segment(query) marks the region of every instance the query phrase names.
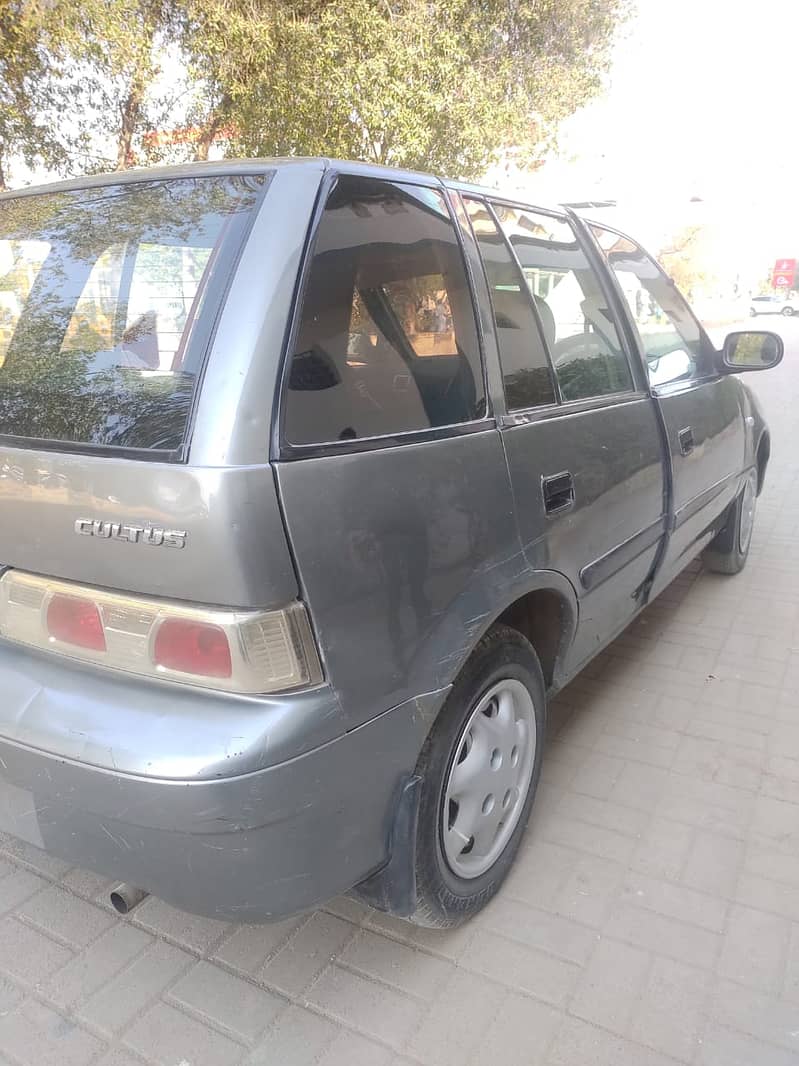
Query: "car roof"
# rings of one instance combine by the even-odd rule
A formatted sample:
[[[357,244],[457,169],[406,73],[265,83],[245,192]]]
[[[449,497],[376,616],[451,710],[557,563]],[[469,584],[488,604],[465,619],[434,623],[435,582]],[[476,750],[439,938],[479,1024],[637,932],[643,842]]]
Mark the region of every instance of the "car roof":
[[[325,157],[277,157],[271,158],[230,159],[212,162],[196,162],[167,166],[157,166],[83,176],[7,191],[0,194],[0,201],[16,197],[133,183],[219,175],[249,175],[270,172],[280,167],[319,172],[342,169],[348,173],[416,184],[439,184],[447,187],[511,202],[533,204],[526,197],[509,196],[498,189],[453,179],[448,179],[426,172],[401,169],[357,161],[333,159]],[[536,206],[563,214],[563,208],[535,200]]]

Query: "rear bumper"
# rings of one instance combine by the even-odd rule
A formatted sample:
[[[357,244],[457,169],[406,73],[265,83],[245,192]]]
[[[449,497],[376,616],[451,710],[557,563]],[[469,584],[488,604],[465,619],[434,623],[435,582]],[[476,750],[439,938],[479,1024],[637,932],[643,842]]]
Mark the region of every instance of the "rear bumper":
[[[98,687],[105,697],[109,679],[81,670],[79,678],[70,666],[55,671],[70,681],[65,689],[49,687],[39,701],[38,747],[8,737],[25,717],[25,708],[6,705],[0,712],[0,829],[70,862],[136,885],[185,910],[214,917],[253,921],[276,918],[311,908],[358,883],[388,859],[388,841],[397,798],[445,692],[422,697],[385,712],[360,727],[278,763],[224,777],[225,747],[216,754],[214,777],[152,777],[85,763],[64,753],[57,745],[82,699],[98,707]],[[110,685],[118,699],[105,703],[106,730],[101,750],[114,750],[113,721],[123,723],[126,738],[138,715],[146,726],[154,685]],[[33,665],[53,677],[48,661],[0,644],[0,691],[15,693]],[[303,699],[267,700],[260,713],[267,718],[278,704],[282,721],[306,710]],[[196,721],[188,701],[170,730],[181,729],[188,748]],[[50,744],[44,743],[41,718],[45,706],[54,724]],[[150,763],[163,766],[161,750],[154,748]],[[236,721],[235,702],[231,707],[231,726]],[[181,738],[170,735],[170,744],[179,746]],[[205,706],[198,696],[198,717]],[[329,714],[337,710],[330,696]],[[85,737],[89,751],[95,738]],[[227,753],[233,739],[228,732]]]

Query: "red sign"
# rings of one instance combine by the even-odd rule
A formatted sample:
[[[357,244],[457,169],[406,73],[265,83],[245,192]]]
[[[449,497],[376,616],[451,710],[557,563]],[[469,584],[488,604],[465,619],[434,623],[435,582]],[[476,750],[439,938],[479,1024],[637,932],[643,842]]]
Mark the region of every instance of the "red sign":
[[[773,287],[778,288],[793,287],[795,277],[797,260],[794,258],[789,259],[778,259],[775,263],[772,274],[772,283]]]

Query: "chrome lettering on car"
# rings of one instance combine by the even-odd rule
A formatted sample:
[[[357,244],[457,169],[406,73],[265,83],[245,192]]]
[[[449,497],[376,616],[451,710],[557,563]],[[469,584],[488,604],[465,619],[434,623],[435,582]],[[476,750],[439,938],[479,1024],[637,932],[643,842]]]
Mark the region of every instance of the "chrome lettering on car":
[[[142,526],[102,520],[80,518],[74,521],[74,530],[78,535],[97,537],[105,539],[182,549],[186,546],[188,531],[169,529],[150,525]]]

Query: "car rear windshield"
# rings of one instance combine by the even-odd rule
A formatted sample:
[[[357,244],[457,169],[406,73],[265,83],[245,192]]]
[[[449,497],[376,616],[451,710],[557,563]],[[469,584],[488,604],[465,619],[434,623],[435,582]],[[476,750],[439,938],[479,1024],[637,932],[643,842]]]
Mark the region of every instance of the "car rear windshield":
[[[0,201],[0,437],[16,442],[29,441],[75,449],[147,449],[155,457],[181,457],[194,394],[223,286],[255,205],[270,176],[224,175],[126,184],[21,196]]]

